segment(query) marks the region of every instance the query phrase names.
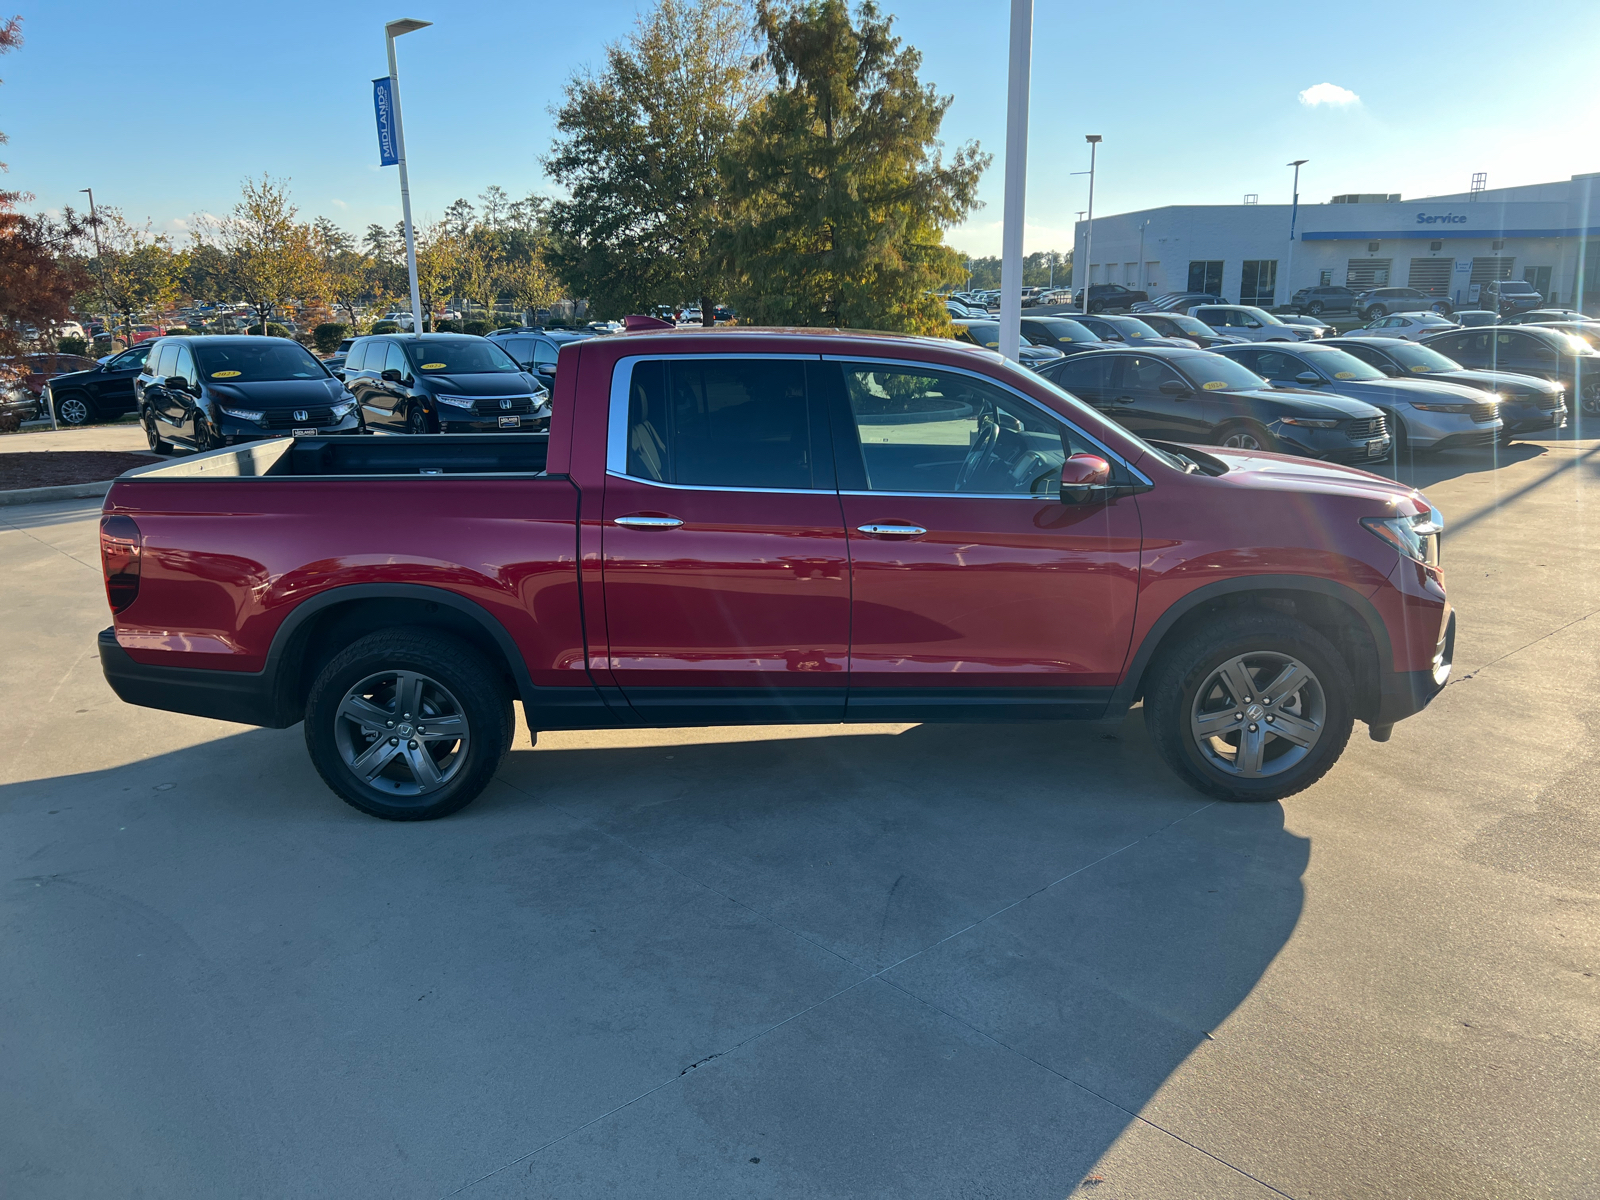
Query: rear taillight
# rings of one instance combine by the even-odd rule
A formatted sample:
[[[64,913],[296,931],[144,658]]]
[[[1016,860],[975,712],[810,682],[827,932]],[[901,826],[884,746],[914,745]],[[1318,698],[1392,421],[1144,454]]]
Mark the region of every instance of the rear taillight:
[[[113,613],[120,613],[135,600],[139,589],[142,548],[142,537],[140,529],[132,518],[124,515],[110,515],[102,517],[100,533],[101,554],[108,601]]]

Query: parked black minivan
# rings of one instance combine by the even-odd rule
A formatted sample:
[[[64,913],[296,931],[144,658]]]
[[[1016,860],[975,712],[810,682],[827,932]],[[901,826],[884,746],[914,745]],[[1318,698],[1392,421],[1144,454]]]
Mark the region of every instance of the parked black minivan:
[[[137,407],[151,450],[164,453],[178,442],[203,451],[241,442],[292,435],[358,434],[363,430],[355,399],[304,347],[287,338],[255,336],[164,337],[156,341],[134,385]]]
[[[419,337],[407,334],[370,336],[357,339],[349,350],[343,370],[345,384],[360,403],[366,426],[374,431],[417,434],[463,432],[544,432],[549,428],[549,392],[536,376],[519,365],[494,340],[472,335],[425,333]]]

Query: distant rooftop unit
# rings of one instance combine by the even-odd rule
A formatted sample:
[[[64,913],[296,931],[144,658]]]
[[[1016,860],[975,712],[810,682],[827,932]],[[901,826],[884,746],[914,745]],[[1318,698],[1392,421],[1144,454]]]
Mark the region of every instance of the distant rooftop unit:
[[[1338,204],[1352,204],[1393,203],[1401,201],[1401,194],[1365,193],[1342,194],[1332,197],[1331,203]]]

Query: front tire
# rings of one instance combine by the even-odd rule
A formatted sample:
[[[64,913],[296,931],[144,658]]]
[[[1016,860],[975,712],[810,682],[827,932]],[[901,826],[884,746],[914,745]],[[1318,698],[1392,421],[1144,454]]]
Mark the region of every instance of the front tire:
[[[1278,448],[1277,440],[1263,427],[1253,422],[1239,422],[1224,426],[1216,431],[1214,444],[1227,448],[1249,451],[1267,451],[1276,452]]]
[[[411,407],[408,414],[406,429],[409,434],[423,435],[435,432],[431,427],[431,423],[427,414],[420,404]]]
[[[353,807],[379,818],[404,821],[434,819],[454,813],[475,799],[488,784],[510,746],[514,729],[511,697],[501,677],[480,652],[460,639],[422,629],[401,628],[378,631],[352,644],[328,663],[311,687],[305,718],[305,738],[313,764],[331,789]]]
[[[1307,308],[1307,314],[1314,317],[1319,317],[1324,310],[1324,305],[1320,302],[1312,302]]]
[[[1375,320],[1387,315],[1386,309],[1381,305],[1371,305],[1363,314],[1368,321]]]
[[[78,393],[70,392],[65,395],[54,397],[54,405],[57,422],[61,425],[72,427],[83,427],[93,420],[94,412],[87,399]]]
[[[1310,787],[1330,769],[1346,747],[1353,725],[1354,686],[1348,669],[1325,637],[1298,620],[1268,612],[1244,612],[1206,624],[1161,658],[1146,687],[1145,719],[1155,745],[1169,767],[1202,793],[1227,801],[1256,802],[1277,800]]]

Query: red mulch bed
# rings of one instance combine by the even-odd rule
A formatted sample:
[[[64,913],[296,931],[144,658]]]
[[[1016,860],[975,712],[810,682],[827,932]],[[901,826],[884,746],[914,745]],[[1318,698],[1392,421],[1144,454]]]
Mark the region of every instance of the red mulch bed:
[[[0,453],[0,490],[7,490],[66,485],[110,480],[129,469],[162,461],[158,456],[145,453],[105,451],[42,451]]]

